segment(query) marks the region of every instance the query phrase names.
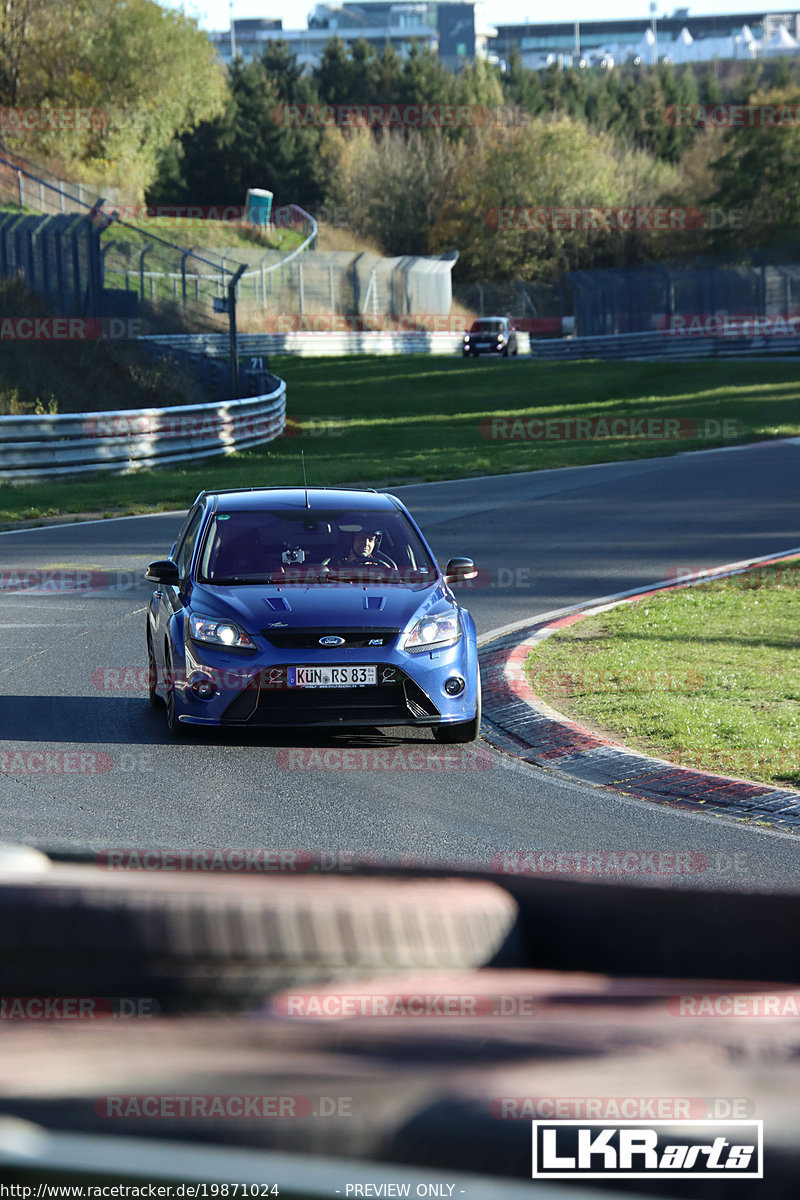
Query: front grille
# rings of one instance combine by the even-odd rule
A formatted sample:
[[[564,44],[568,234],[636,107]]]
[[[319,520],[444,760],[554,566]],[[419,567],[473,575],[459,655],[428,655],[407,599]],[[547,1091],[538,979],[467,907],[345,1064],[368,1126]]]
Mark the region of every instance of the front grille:
[[[380,682],[374,686],[325,688],[288,688],[286,681],[287,666],[267,668],[231,702],[221,718],[223,723],[256,725],[349,724],[371,724],[410,723],[416,720],[439,719],[440,712],[423,690],[399,668],[378,665],[378,678],[390,670],[394,677],[394,682]]]
[[[328,627],[308,628],[293,630],[278,630],[267,628],[261,630],[261,635],[272,645],[282,650],[339,649],[343,650],[387,647],[393,643],[402,630],[394,628],[353,627],[337,628]],[[325,636],[338,636],[344,639],[343,645],[336,647],[324,647],[319,645],[319,639]]]

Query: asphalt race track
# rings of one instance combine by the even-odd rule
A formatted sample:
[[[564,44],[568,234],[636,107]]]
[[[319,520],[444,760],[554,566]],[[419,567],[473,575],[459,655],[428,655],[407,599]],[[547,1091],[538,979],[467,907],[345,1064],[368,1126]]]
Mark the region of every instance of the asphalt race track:
[[[168,514],[29,530],[0,536],[0,795],[2,839],[47,847],[280,848],[320,851],[341,863],[346,853],[490,867],[492,854],[530,849],[703,851],[710,857],[708,874],[660,881],[737,888],[796,890],[800,882],[800,839],[719,819],[675,811],[577,784],[490,751],[480,758],[482,769],[410,770],[287,769],[277,756],[281,746],[435,746],[427,731],[272,734],[228,731],[173,741],[162,711],[149,709],[143,684],[145,613],[150,587],[142,577],[146,561],[168,553],[182,515]],[[424,528],[440,561],[457,554],[472,555],[481,569],[480,587],[460,590],[482,634],[555,608],[661,579],[671,574],[782,551],[799,545],[800,443],[788,441],[636,462],[396,488]],[[87,593],[13,591],[7,585],[14,570],[83,568],[98,573],[99,586]],[[11,769],[15,750],[38,769]],[[125,679],[124,668],[139,668],[140,680]]]

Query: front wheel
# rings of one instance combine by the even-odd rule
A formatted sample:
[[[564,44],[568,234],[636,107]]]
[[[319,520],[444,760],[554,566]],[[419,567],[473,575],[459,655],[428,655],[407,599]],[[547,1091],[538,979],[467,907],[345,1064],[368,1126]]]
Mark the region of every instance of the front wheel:
[[[170,733],[175,737],[182,737],[185,733],[185,728],[178,719],[176,708],[173,658],[168,646],[165,653],[165,667],[166,675],[165,686],[167,722]]]
[[[479,737],[481,724],[482,712],[481,687],[480,677],[478,677],[476,712],[472,720],[455,724],[442,725],[433,728],[434,739],[438,742],[444,744],[464,744],[473,742]]]
[[[162,701],[156,690],[158,679],[157,667],[155,661],[150,632],[148,627],[147,636],[148,683],[149,702],[152,707],[161,707]]]

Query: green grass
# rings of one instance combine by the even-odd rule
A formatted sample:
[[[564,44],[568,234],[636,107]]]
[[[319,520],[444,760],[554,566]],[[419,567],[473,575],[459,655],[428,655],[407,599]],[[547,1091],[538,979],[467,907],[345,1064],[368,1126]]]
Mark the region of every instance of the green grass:
[[[525,668],[534,690],[552,707],[632,746],[680,764],[784,786],[800,787],[800,558],[728,580],[661,594],[587,618],[547,639],[529,655]]]
[[[120,243],[128,243],[140,251],[146,243],[139,232],[151,233],[166,241],[183,248],[217,250],[221,248],[240,246],[249,250],[261,248],[265,252],[276,248],[287,254],[301,244],[305,236],[301,231],[291,228],[277,228],[267,235],[255,227],[233,221],[193,219],[160,215],[137,220],[122,212],[125,226],[115,223],[102,233],[103,244],[111,240]],[[0,212],[14,212],[23,215],[40,215],[37,211],[17,204],[0,204]],[[114,205],[105,205],[108,213],[114,212]]]
[[[195,384],[182,373],[163,363],[159,364],[145,360],[134,344],[101,339],[82,341],[10,340],[0,342],[0,415],[20,415],[180,405],[197,402]],[[48,317],[51,311],[15,279],[0,280],[0,333],[3,317]]]
[[[59,514],[116,511],[131,512],[185,507],[202,488],[297,483],[300,478],[299,449],[304,449],[309,480],[317,485],[356,484],[372,486],[523,471],[649,457],[741,441],[800,435],[799,365],[792,362],[654,363],[629,362],[553,363],[408,356],[393,358],[363,356],[333,359],[273,358],[271,368],[287,381],[288,411],[294,420],[316,423],[311,433],[225,458],[202,460],[184,467],[133,473],[123,476],[0,487],[0,522]],[[737,437],[668,441],[620,440],[536,441],[499,440],[481,436],[482,423],[494,418],[622,417],[738,421]]]

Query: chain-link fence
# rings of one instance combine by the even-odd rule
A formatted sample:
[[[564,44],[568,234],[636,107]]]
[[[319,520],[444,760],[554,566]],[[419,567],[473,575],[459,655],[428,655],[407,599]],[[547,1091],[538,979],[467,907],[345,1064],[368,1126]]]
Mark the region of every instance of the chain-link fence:
[[[480,317],[493,316],[505,316],[519,318],[535,318],[560,317],[571,311],[568,291],[563,284],[540,281],[517,281],[478,283],[455,283],[453,290],[453,299],[464,309]]]
[[[746,264],[719,264],[702,261],[694,264],[652,264],[639,268],[619,268],[571,273],[576,331],[579,336],[593,336],[650,331],[654,329],[701,330],[712,318],[767,315],[794,316],[800,313],[800,265],[753,262]]]
[[[20,276],[31,290],[47,300],[54,309],[61,313],[95,317],[101,310],[101,289],[99,234],[84,215],[60,214],[47,217],[0,211],[0,277]]]
[[[225,301],[236,276],[237,322],[240,330],[259,332],[278,324],[312,327],[320,315],[401,316],[450,313],[452,297],[451,273],[457,254],[434,258],[407,257],[387,259],[370,253],[329,252],[304,253],[313,246],[318,228],[312,216],[293,204],[279,210],[274,232],[291,230],[300,235],[300,245],[290,253],[241,244],[216,250],[183,247],[119,217],[131,211],[116,194],[92,195],[84,185],[68,184],[52,175],[33,173],[22,159],[0,157],[0,205],[15,207],[17,217],[31,210],[53,216],[87,213],[100,231],[100,280],[97,301],[101,315],[140,319],[144,331],[155,333],[212,332],[228,329]],[[49,238],[48,228],[41,225],[41,237]]]
[[[397,317],[450,313],[452,298],[452,270],[455,255],[432,258],[409,257],[385,258],[369,253],[318,252],[282,265],[268,276],[261,300],[268,326],[282,332],[281,326],[314,329],[318,323],[321,330],[327,323],[323,318],[338,314],[363,316],[367,324],[374,317]],[[240,287],[240,298],[246,302],[248,317],[255,316],[245,276]]]

